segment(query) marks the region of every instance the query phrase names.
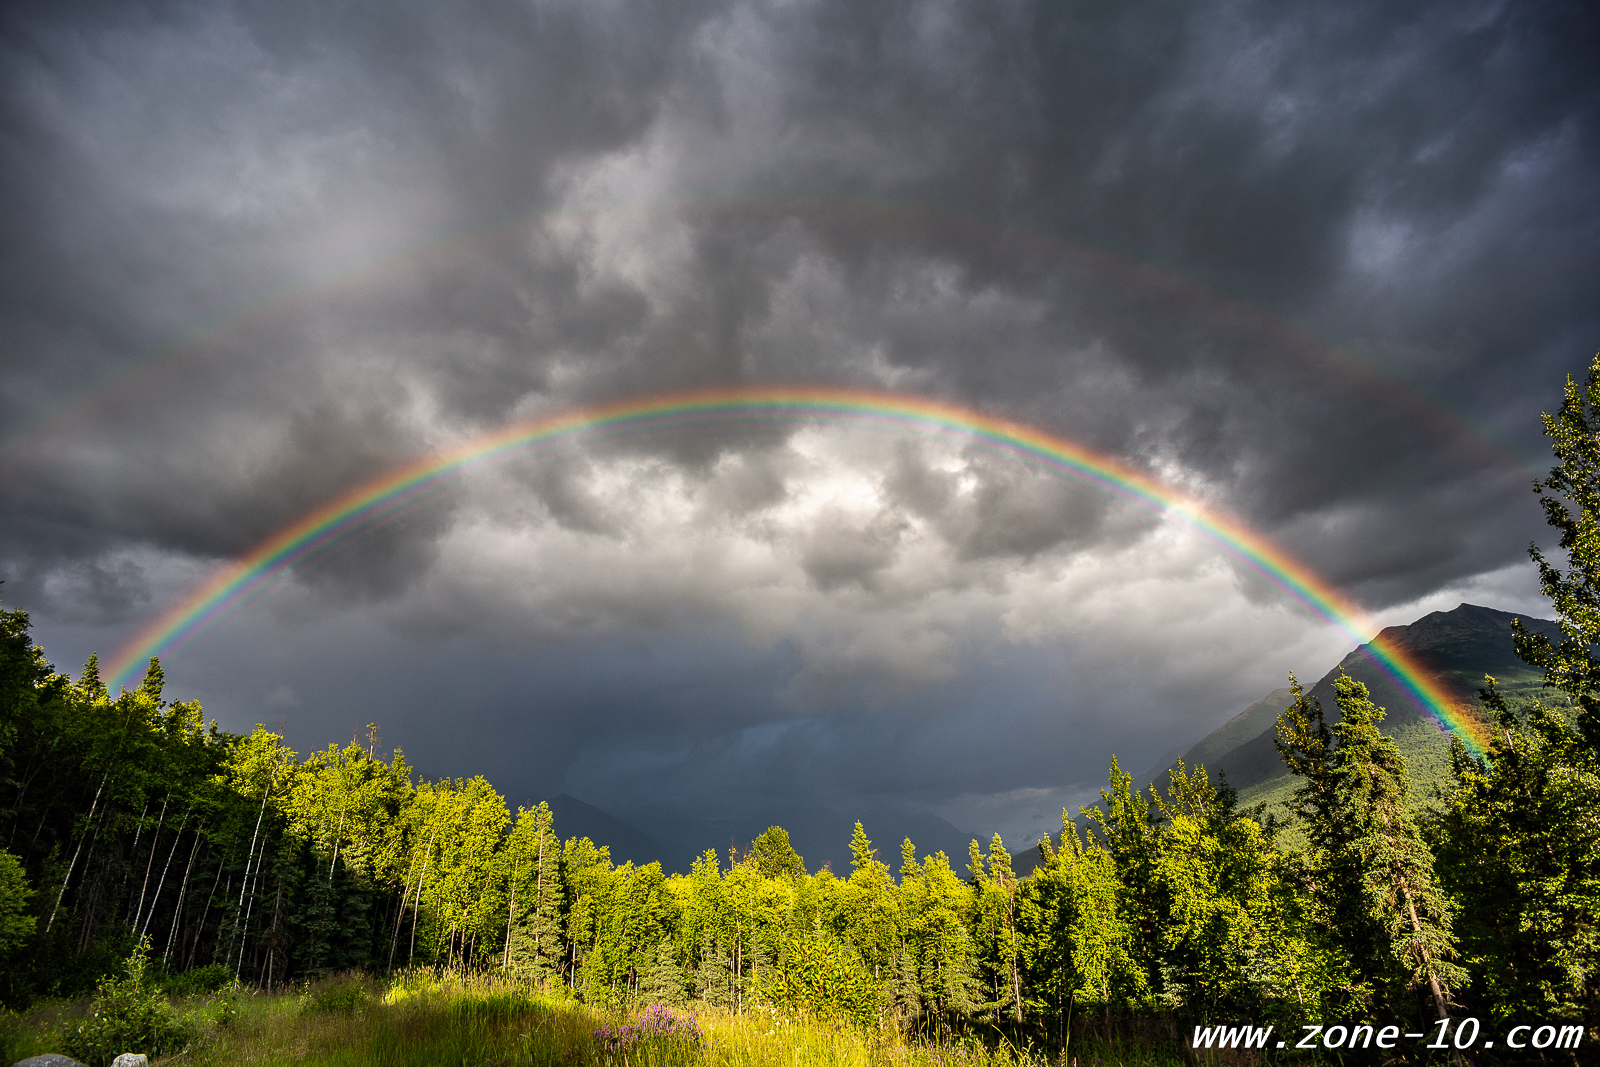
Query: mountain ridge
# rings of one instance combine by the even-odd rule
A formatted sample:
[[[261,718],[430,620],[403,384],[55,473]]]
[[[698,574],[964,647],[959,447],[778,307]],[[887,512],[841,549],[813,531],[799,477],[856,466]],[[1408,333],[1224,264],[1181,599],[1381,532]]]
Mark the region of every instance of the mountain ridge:
[[[1506,683],[1507,690],[1520,691],[1541,683],[1543,677],[1516,657],[1509,622],[1520,617],[1531,631],[1559,635],[1559,624],[1464,602],[1453,610],[1430,612],[1411,623],[1386,627],[1378,635],[1431,670],[1442,686],[1473,709],[1484,674],[1494,674]],[[1379,663],[1368,641],[1354,649],[1305,692],[1320,703],[1331,725],[1339,718],[1334,683],[1344,673],[1366,685],[1374,704],[1387,709],[1382,729],[1393,735],[1414,724],[1425,724],[1438,735],[1438,754],[1447,756],[1450,735],[1427,714]],[[1276,714],[1259,733],[1212,757],[1207,770],[1225,774],[1230,785],[1242,792],[1286,774],[1275,744]],[[1204,747],[1216,734],[1215,730],[1190,751]],[[1408,729],[1421,740],[1427,735]]]

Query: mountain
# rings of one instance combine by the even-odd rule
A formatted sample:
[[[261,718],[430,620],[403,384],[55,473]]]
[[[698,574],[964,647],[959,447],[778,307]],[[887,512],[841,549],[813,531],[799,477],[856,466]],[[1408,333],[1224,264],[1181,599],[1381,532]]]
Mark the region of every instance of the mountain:
[[[850,874],[850,842],[854,822],[861,820],[880,860],[899,870],[901,841],[909,836],[921,856],[944,850],[957,870],[965,869],[968,842],[974,838],[933,813],[914,808],[883,804],[848,810],[814,802],[793,801],[778,808],[736,810],[709,818],[694,818],[667,811],[628,813],[650,829],[650,833],[566,793],[547,801],[553,813],[555,833],[564,840],[581,836],[608,848],[615,864],[631,861],[637,866],[658,860],[666,872],[688,873],[693,860],[707,849],[714,849],[725,865],[730,846],[743,851],[764,829],[776,824],[788,830],[791,843],[813,873],[826,865],[842,876]]]
[[[821,800],[793,798],[781,804],[772,803],[695,818],[672,812],[630,813],[667,846],[663,869],[687,871],[692,860],[708,848],[715,849],[725,862],[729,846],[742,850],[768,826],[779,825],[788,832],[791,846],[801,855],[808,870],[814,873],[826,864],[840,877],[850,874],[850,844],[854,823],[860,820],[880,860],[898,872],[902,840],[911,838],[920,857],[943,850],[957,870],[965,869],[968,843],[977,836],[987,849],[988,836],[966,833],[934,813],[913,806],[882,802],[840,807]]]
[[[548,801],[555,816],[555,830],[563,839],[582,836],[609,847],[613,861],[641,864],[659,860],[667,871],[686,871],[694,858],[709,847],[725,859],[729,846],[742,849],[769,825],[782,825],[811,872],[827,864],[841,876],[849,873],[849,842],[853,823],[860,819],[876,847],[879,859],[898,870],[900,842],[909,836],[921,856],[944,850],[956,870],[964,870],[968,842],[974,838],[931,812],[886,804],[848,811],[817,801],[792,801],[779,808],[746,809],[698,819],[666,811],[629,813],[652,830],[651,834],[565,793]],[[1385,628],[1381,637],[1411,654],[1457,696],[1472,705],[1485,673],[1493,674],[1513,704],[1535,693],[1543,677],[1516,658],[1509,626],[1514,614],[1464,603],[1451,611],[1430,613],[1410,624]],[[1205,766],[1211,773],[1224,772],[1245,803],[1281,804],[1297,782],[1286,773],[1274,745],[1276,720],[1290,700],[1289,689],[1273,690],[1181,753],[1186,767]],[[1338,717],[1333,685],[1341,670],[1367,685],[1375,703],[1388,709],[1382,728],[1394,738],[1408,764],[1414,800],[1423,801],[1448,769],[1449,738],[1371,657],[1369,645],[1352,651],[1308,691],[1320,701],[1331,723]],[[1165,789],[1176,750],[1138,781]],[[1013,863],[1019,875],[1033,869],[1038,852],[1017,844]],[[1551,621],[1523,618],[1528,628],[1559,638],[1560,627]]]
[[[1434,672],[1446,689],[1475,708],[1476,693],[1486,672],[1495,676],[1502,691],[1514,701],[1527,698],[1542,685],[1542,675],[1516,658],[1509,623],[1519,615],[1465,603],[1448,612],[1432,612],[1410,624],[1385,628],[1380,635]],[[1415,800],[1426,799],[1428,786],[1446,774],[1450,739],[1374,659],[1367,644],[1350,653],[1309,689],[1309,695],[1319,700],[1331,724],[1339,719],[1333,684],[1342,671],[1367,685],[1374,703],[1388,710],[1381,728],[1394,737],[1408,763]],[[1246,802],[1279,800],[1293,786],[1274,745],[1276,718],[1290,701],[1287,688],[1268,694],[1189,749],[1183,758],[1188,768],[1203,763],[1213,775],[1221,771]],[[1560,638],[1560,626],[1552,621],[1521,617],[1528,629]],[[1162,767],[1145,777],[1164,786],[1168,767]]]
[[[1292,700],[1292,692],[1287,688],[1279,688],[1252,704],[1187,750],[1180,749],[1157,763],[1151,770],[1137,779],[1140,784],[1151,783],[1165,791],[1170,781],[1170,771],[1180,756],[1188,769],[1203,764],[1209,768],[1217,764],[1221,757],[1266,731],[1274,729],[1277,718]]]
[[[631,861],[637,866],[663,859],[661,846],[650,836],[602,810],[566,794],[562,794],[547,801],[554,817],[554,830],[562,840],[586,837],[599,846],[608,846],[613,861],[618,864]]]

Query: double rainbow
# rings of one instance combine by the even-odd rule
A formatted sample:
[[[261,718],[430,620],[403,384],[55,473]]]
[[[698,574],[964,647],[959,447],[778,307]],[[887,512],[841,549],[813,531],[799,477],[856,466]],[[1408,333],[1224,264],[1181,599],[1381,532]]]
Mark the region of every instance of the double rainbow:
[[[1306,566],[1242,523],[1113,457],[1027,425],[936,400],[882,392],[814,387],[745,387],[671,393],[588,407],[506,427],[393,469],[303,515],[200,584],[141,631],[115,657],[110,667],[113,686],[127,681],[138,666],[195,633],[288,566],[431,490],[460,469],[594,428],[639,426],[718,416],[823,418],[885,423],[914,430],[956,433],[1066,476],[1182,518],[1366,648],[1375,664],[1443,728],[1456,733],[1475,752],[1486,746],[1482,726],[1465,705],[1406,650],[1372,633],[1360,609]]]

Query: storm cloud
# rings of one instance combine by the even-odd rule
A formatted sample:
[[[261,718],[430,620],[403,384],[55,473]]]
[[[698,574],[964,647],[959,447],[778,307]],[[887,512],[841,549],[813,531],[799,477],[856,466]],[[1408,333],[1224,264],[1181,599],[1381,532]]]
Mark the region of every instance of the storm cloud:
[[[1525,546],[1546,536],[1528,483],[1546,463],[1537,419],[1600,344],[1599,21],[1588,4],[1420,3],[698,3],[199,3],[10,5],[0,17],[0,420],[0,578],[63,668],[117,647],[198,579],[322,503],[415,458],[574,407],[693,389],[805,383],[912,394],[1035,426],[1125,463],[1239,518],[1387,622],[1466,599],[1539,612]],[[199,695],[228,728],[280,721],[303,749],[373,720],[428,773],[487,773],[515,802],[568,791],[624,817],[724,826],[728,811],[933,812],[965,829],[1033,835],[1101,780],[1111,753],[1138,767],[1208,730],[1297,670],[1319,675],[1351,640],[1181,520],[961,434],[792,414],[585,430],[462,472],[416,503],[329,548],[166,659],[170,690]]]

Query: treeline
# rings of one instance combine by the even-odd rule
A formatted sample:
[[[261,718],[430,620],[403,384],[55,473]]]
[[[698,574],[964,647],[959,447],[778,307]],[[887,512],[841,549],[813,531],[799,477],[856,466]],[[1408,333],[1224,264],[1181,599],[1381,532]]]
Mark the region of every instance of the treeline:
[[[83,990],[144,938],[168,973],[205,969],[265,988],[345,969],[382,971],[418,965],[507,972],[566,987],[590,1003],[703,1000],[737,1009],[760,1002],[930,1030],[984,1024],[1058,1042],[1067,1032],[1148,1023],[1391,1021],[1431,1030],[1438,1018],[1581,1025],[1594,1042],[1600,955],[1600,660],[1600,357],[1584,390],[1569,384],[1561,414],[1546,418],[1560,464],[1539,487],[1569,558],[1564,572],[1533,553],[1567,640],[1516,633],[1518,654],[1546,672],[1553,700],[1513,710],[1489,682],[1481,696],[1495,739],[1481,758],[1456,743],[1449,783],[1420,808],[1408,795],[1405,767],[1363,685],[1342,678],[1335,722],[1300,692],[1278,723],[1279,752],[1301,782],[1287,825],[1238,803],[1200,768],[1177,770],[1166,793],[1142,793],[1118,766],[1082,834],[1065,812],[1059,839],[1042,841],[1036,869],[1020,878],[1000,836],[960,857],[920,855],[910,840],[879,850],[857,824],[850,872],[809,871],[778,827],[726,856],[707,850],[685,876],[623,863],[587,839],[562,839],[547,806],[513,812],[485,779],[420,781],[397,751],[385,757],[376,736],[300,757],[264,728],[242,737],[205,725],[197,704],[168,701],[156,660],[136,690],[109,694],[92,658],[75,680],[56,672],[32,643],[24,611],[0,611],[0,989],[8,1001]]]
[[[1180,766],[1167,793],[1143,794],[1117,766],[1084,834],[1065,817],[1060,839],[1042,841],[1036,870],[1019,879],[1000,836],[955,862],[901,841],[894,866],[856,825],[851,872],[809,871],[777,826],[726,857],[707,850],[685,876],[612,861],[587,838],[562,840],[547,805],[513,812],[485,779],[419,781],[398,751],[385,759],[375,737],[300,757],[264,728],[240,737],[204,724],[197,704],[167,701],[155,660],[138,689],[110,695],[92,658],[76,681],[55,672],[31,643],[24,611],[2,612],[4,801],[0,912],[8,999],[81,991],[143,938],[168,973],[203,968],[266,988],[346,969],[382,971],[421,964],[479,971],[497,969],[568,987],[588,1002],[703,1000],[739,1009],[756,1001],[931,1029],[985,1023],[1058,1038],[1069,1025],[1107,1027],[1136,1016],[1186,1021],[1434,1020],[1445,1014],[1594,1024],[1600,797],[1593,742],[1564,715],[1536,708],[1518,717],[1488,690],[1500,736],[1482,761],[1457,746],[1452,786],[1424,818],[1413,817],[1403,764],[1359,682],[1341,680],[1337,723],[1301,695],[1279,723],[1284,759],[1305,781],[1294,806],[1299,848],[1283,847],[1283,828],[1257,811],[1240,811],[1230,790]]]

